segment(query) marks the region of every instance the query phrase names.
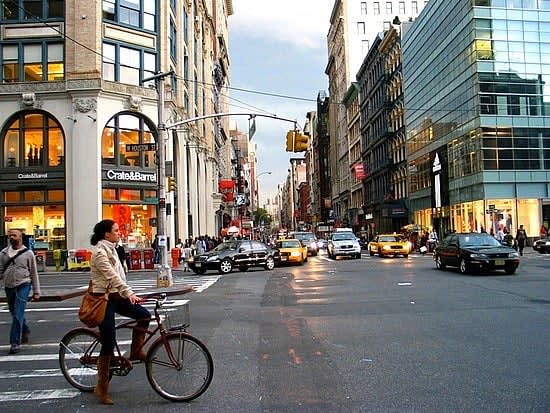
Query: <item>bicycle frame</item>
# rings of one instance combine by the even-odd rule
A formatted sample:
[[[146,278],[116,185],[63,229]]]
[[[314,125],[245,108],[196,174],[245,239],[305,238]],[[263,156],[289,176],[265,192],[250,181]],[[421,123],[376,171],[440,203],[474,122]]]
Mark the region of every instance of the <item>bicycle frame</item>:
[[[130,320],[124,321],[116,325],[115,330],[126,328],[136,331],[145,333],[146,337],[140,349],[144,348],[147,343],[159,332],[159,338],[156,340],[162,340],[164,346],[171,362],[175,368],[180,368],[181,366],[174,356],[171,348],[166,339],[168,332],[162,323],[159,311],[166,299],[166,294],[155,294],[146,296],[149,299],[155,300],[154,316],[151,320],[156,320],[157,326],[152,330],[148,328],[138,327],[138,320]],[[115,359],[120,357],[122,359],[127,360],[127,358],[123,356],[122,357],[118,341],[114,345],[119,356],[115,356]],[[185,325],[178,331],[181,333],[186,334]]]

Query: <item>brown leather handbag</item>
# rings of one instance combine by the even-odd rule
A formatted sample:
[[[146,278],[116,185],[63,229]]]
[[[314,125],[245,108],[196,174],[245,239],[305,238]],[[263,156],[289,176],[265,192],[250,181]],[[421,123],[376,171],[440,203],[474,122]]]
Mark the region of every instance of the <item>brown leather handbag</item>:
[[[93,294],[92,281],[90,280],[88,289],[82,300],[79,311],[79,319],[87,326],[91,328],[96,327],[103,322],[109,297],[108,292],[109,288],[107,288],[105,294]]]

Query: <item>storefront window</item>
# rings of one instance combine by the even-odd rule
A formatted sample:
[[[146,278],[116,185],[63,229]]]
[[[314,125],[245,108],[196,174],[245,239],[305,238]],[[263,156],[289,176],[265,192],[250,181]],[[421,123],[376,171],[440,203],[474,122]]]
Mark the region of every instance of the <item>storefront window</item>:
[[[103,130],[102,139],[102,160],[104,164],[123,166],[129,166],[151,168],[155,168],[154,157],[155,151],[127,151],[127,145],[133,144],[154,143],[155,139],[152,130],[155,127],[143,118],[129,113],[123,113],[117,115],[111,119]]]
[[[27,235],[33,235],[35,242],[34,249],[62,249],[66,248],[65,232],[65,217],[63,205],[35,205],[21,206],[5,206],[5,215],[4,217],[6,234],[11,229],[19,229]]]
[[[23,194],[23,200],[29,202],[43,202],[44,200],[44,192],[42,191],[25,191]]]
[[[523,225],[529,237],[533,237],[539,235],[540,226],[542,225],[540,218],[540,212],[541,210],[540,201],[536,199],[517,199],[518,221],[518,225]]]
[[[156,205],[145,205],[141,204],[137,205],[127,204],[103,204],[103,219],[112,219],[119,224],[121,239],[126,248],[150,248],[153,237],[156,233],[156,228],[152,225],[156,225]]]
[[[103,189],[102,192],[102,196],[104,201],[107,200],[116,200],[116,190],[114,189]]]
[[[34,167],[56,167],[64,164],[64,138],[59,124],[52,118],[46,114],[41,112],[22,112],[17,114],[4,132],[2,149],[3,153],[4,167],[9,168]]]

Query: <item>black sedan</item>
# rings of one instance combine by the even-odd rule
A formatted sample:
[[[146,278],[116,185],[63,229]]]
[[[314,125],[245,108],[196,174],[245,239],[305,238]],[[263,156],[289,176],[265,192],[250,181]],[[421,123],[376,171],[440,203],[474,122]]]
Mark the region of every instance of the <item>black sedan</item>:
[[[235,268],[245,272],[249,267],[258,266],[263,267],[268,270],[273,270],[278,253],[261,242],[253,240],[232,240],[220,244],[212,250],[202,254],[194,256],[189,260],[189,268],[197,274],[203,274],[208,270],[216,270],[223,275],[229,273]]]
[[[542,238],[534,242],[533,247],[534,250],[540,252],[538,253],[545,254],[550,253],[550,238]]]
[[[477,270],[489,271],[496,270],[503,270],[509,274],[513,274],[518,267],[520,262],[519,255],[515,250],[507,246],[503,246],[494,238],[488,234],[484,233],[451,233],[445,237],[435,249],[433,257],[437,268],[443,270],[448,266],[457,267],[462,274]]]

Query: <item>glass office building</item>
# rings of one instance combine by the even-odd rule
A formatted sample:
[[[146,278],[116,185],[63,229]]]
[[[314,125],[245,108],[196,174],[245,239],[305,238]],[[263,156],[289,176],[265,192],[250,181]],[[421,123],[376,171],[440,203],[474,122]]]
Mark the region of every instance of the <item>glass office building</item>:
[[[550,214],[550,0],[431,0],[416,21],[403,29],[403,67],[405,91],[410,210],[415,223],[433,227],[444,233],[450,230],[459,232],[506,229],[514,234],[522,223],[531,237],[537,237],[541,226],[548,228]]]

